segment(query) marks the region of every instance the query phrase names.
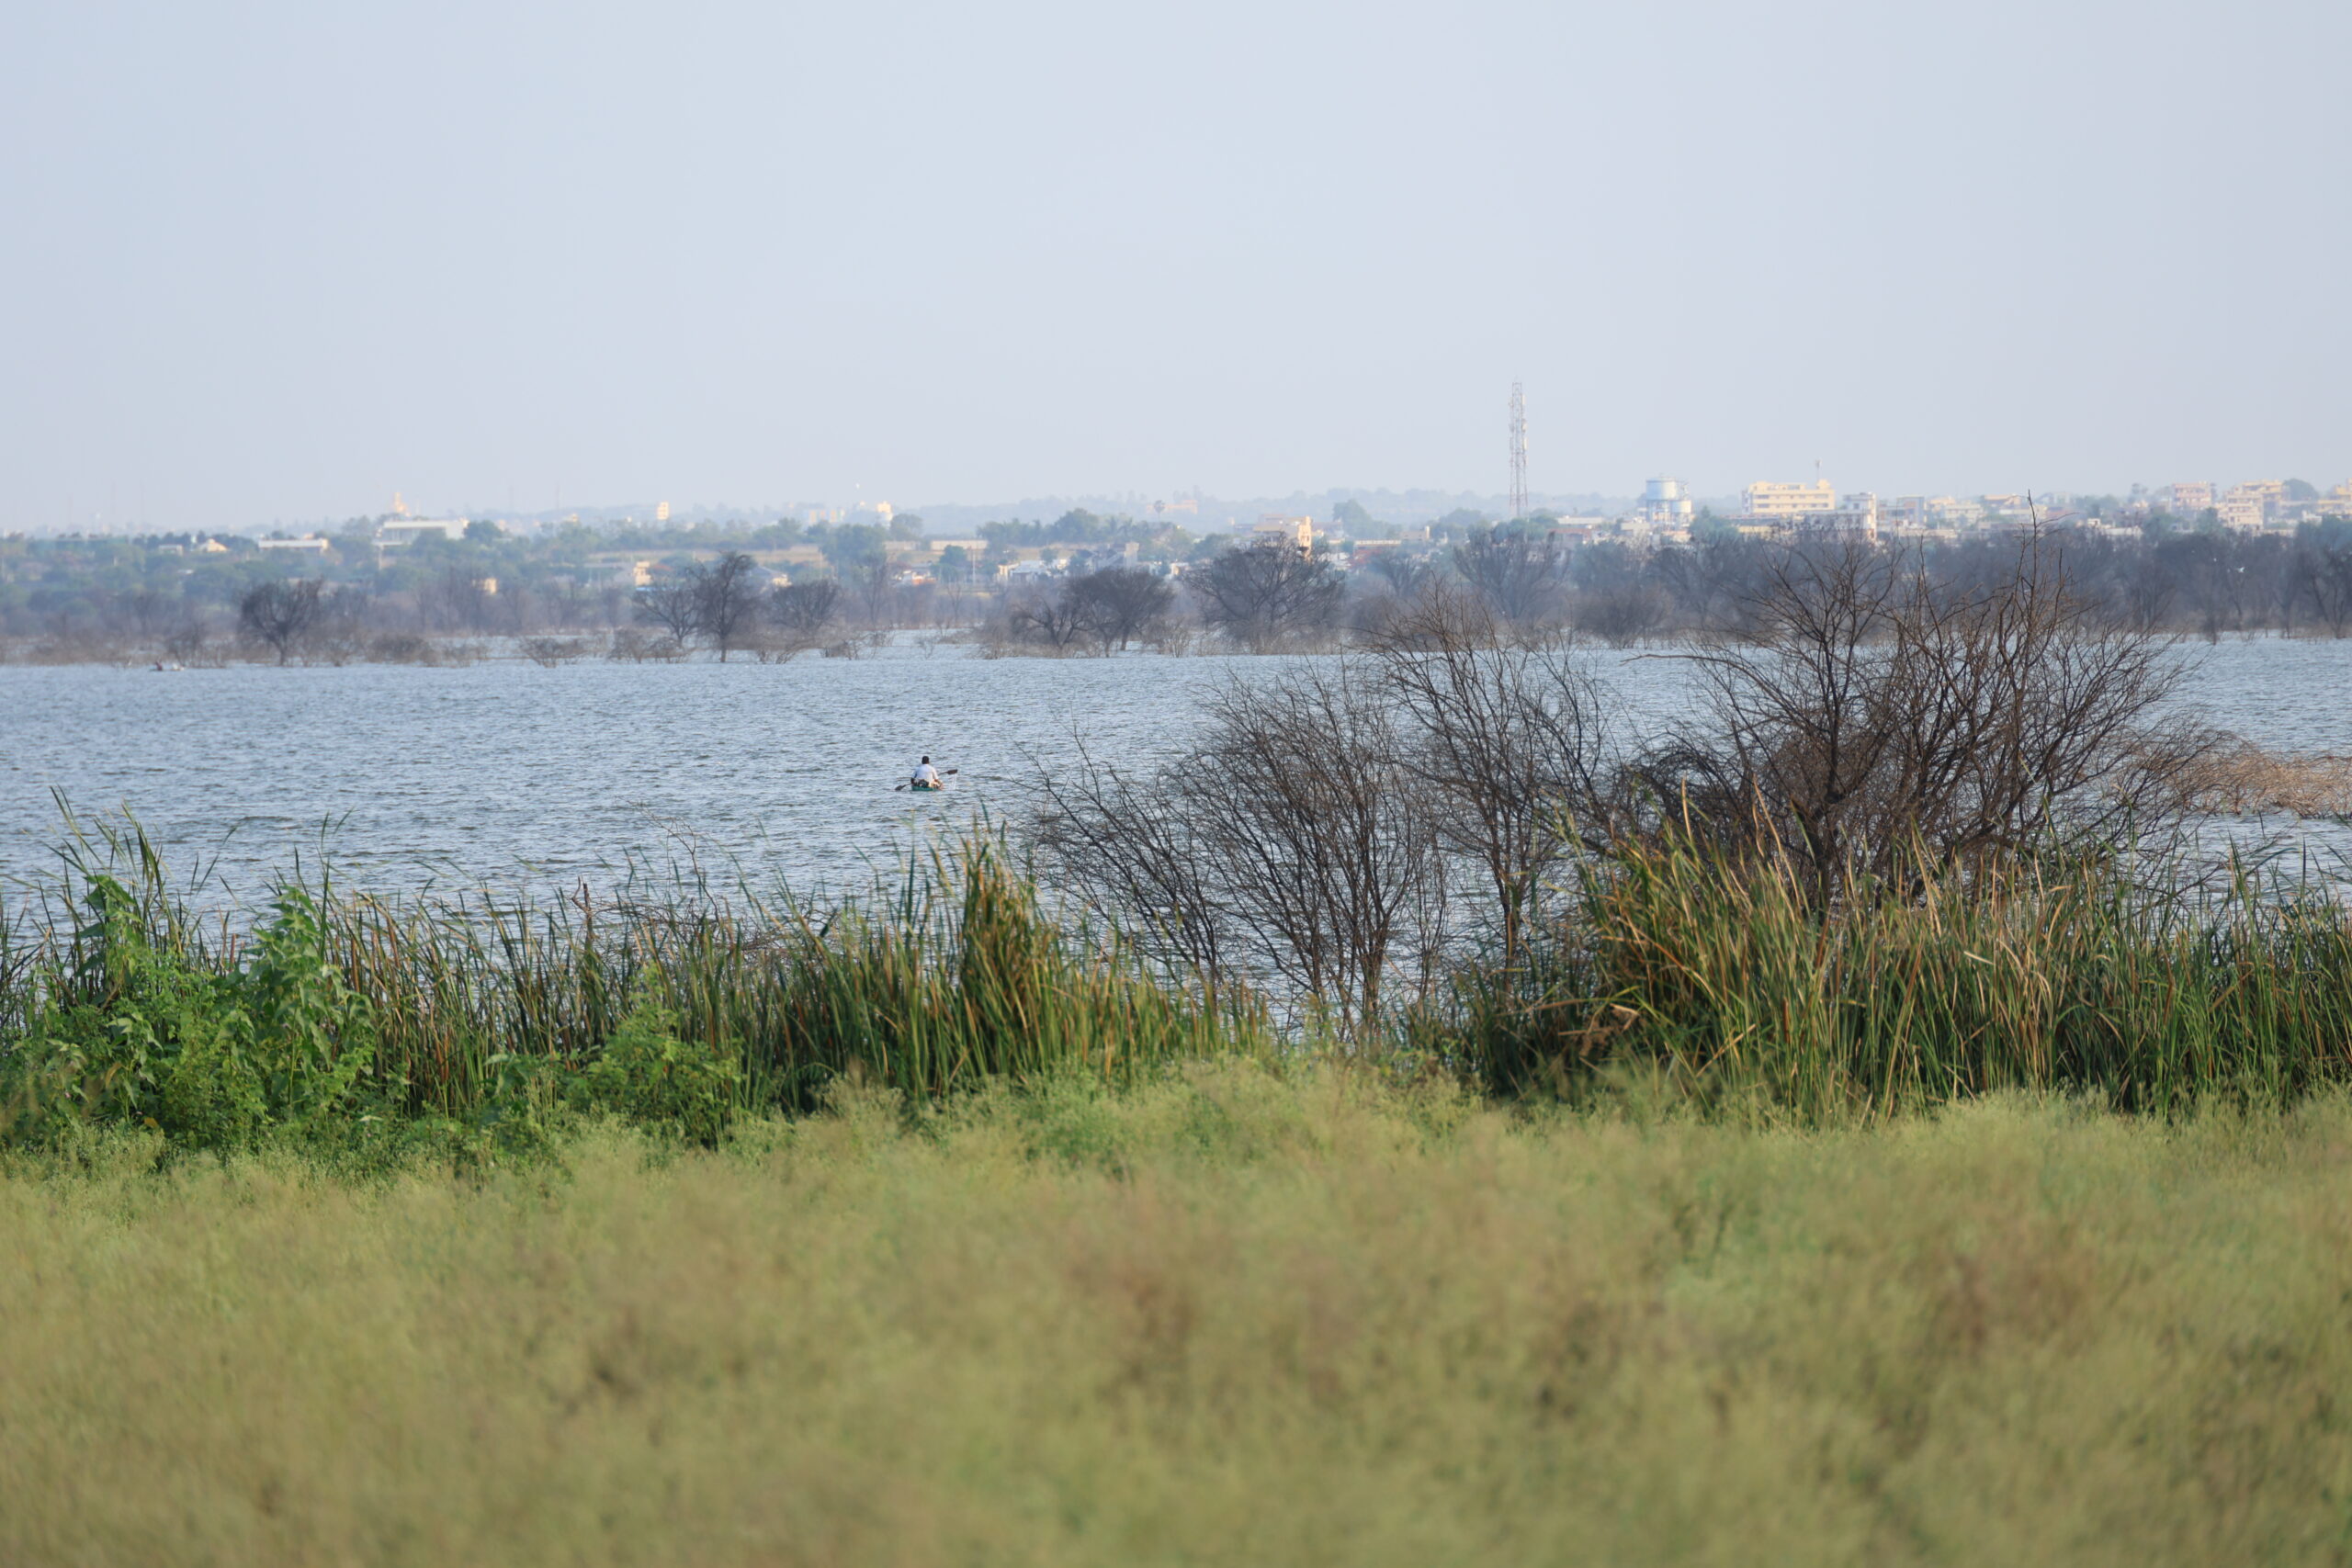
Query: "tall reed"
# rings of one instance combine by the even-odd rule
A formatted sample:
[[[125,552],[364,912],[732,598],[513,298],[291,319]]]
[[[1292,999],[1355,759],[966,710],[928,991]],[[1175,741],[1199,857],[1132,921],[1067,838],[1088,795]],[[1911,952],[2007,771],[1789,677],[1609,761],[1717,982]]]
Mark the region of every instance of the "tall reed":
[[[28,1100],[148,1115],[135,1082],[178,1073],[187,1043],[220,1020],[243,1021],[224,1048],[233,1066],[271,1048],[249,1026],[258,953],[282,953],[290,929],[311,946],[286,968],[334,976],[335,991],[315,1010],[326,1056],[364,1048],[367,1061],[349,1075],[351,1110],[461,1118],[500,1114],[538,1089],[576,1080],[647,1019],[662,1043],[715,1066],[743,1107],[802,1108],[833,1077],[861,1076],[914,1096],[936,1097],[988,1080],[1084,1071],[1114,1082],[1173,1059],[1262,1048],[1264,1017],[1245,994],[1206,995],[1146,969],[1119,944],[1057,925],[1000,839],[981,831],[906,864],[895,883],[868,897],[820,903],[717,897],[693,886],[601,898],[402,900],[344,892],[323,877],[277,889],[275,916],[252,931],[198,920],[168,888],[160,857],[134,827],[95,855],[69,855],[58,886],[0,928],[0,1080],[23,1123]]]
[[[1855,878],[1837,907],[1824,911],[1792,863],[1775,855],[1736,859],[1682,839],[1630,847],[1587,869],[1545,953],[1517,973],[1470,976],[1453,1017],[1425,1038],[1497,1087],[1578,1086],[1611,1066],[1654,1069],[1704,1100],[1741,1095],[1807,1118],[1913,1110],[2015,1085],[2091,1092],[2123,1109],[2164,1111],[2215,1091],[2281,1100],[2352,1075],[2352,916],[2321,893],[2237,866],[2218,894],[2160,889],[2135,876],[2121,857],[1990,867],[1913,869],[1894,879]]]

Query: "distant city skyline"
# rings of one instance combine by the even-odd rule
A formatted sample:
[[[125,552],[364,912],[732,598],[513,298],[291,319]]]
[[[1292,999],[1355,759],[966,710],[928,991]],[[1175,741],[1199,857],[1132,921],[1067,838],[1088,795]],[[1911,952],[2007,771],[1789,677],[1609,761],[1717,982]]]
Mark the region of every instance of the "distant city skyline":
[[[405,492],[395,492],[394,505],[343,516],[256,519],[209,527],[163,520],[6,530],[46,536],[73,533],[112,535],[183,532],[258,535],[275,531],[299,535],[389,516],[504,520],[545,526],[572,516],[600,526],[628,521],[657,526],[685,526],[706,519],[786,519],[807,522],[920,516],[933,536],[997,520],[1048,521],[1072,508],[1134,516],[1160,516],[1197,532],[1214,532],[1274,512],[1326,518],[1341,502],[1354,502],[1378,521],[1410,524],[1430,521],[1456,510],[1479,511],[1498,522],[1509,519],[1508,497],[1500,491],[1333,488],[1256,496],[1219,496],[1196,490],[1157,498],[1139,491],[1040,496],[994,502],[933,502],[905,505],[880,497],[856,502],[804,499],[767,502],[683,502],[672,498],[580,504],[562,513],[464,504],[412,504]],[[2311,486],[2314,502],[2333,513],[2352,513],[2352,479],[2311,479],[2301,475],[2131,484],[2073,491],[1994,489],[1937,492],[1838,486],[1826,476],[1817,480],[1760,479],[1722,495],[1680,489],[1681,515],[1704,508],[1724,516],[1792,514],[1835,504],[1840,497],[1869,496],[1879,502],[2039,502],[2044,510],[2063,510],[2078,502],[2110,499],[2186,517],[2213,509],[2234,526],[2253,525],[2276,510],[2285,488],[2298,482]],[[1623,493],[1532,491],[1530,513],[1615,517],[1645,513],[1645,496],[1674,477],[1662,475]],[[1758,491],[1788,493],[1758,500]]]
[[[2352,473],[2350,209],[2339,63],[2352,50],[2352,10],[2336,0],[1984,0],[1962,7],[1675,0],[1650,6],[1475,0],[1455,7],[1212,0],[1181,9],[909,6],[426,5],[360,10],[260,0],[226,27],[208,9],[138,0],[110,7],[15,6],[0,17],[2,158],[0,532],[134,518],[206,528],[379,512],[390,493],[530,514],[631,495],[1011,498],[1055,493],[1282,495],[1307,478],[1504,494],[1508,389],[1525,383],[1534,491],[1623,495],[1660,474],[1720,497],[1761,479],[1948,494]]]

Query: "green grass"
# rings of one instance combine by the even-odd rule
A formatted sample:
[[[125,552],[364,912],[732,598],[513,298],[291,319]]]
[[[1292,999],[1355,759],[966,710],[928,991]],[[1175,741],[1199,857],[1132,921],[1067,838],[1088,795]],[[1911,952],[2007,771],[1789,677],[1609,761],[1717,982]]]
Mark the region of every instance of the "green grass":
[[[1510,970],[1464,964],[1435,1000],[1344,1040],[1280,1040],[1260,998],[1147,968],[1118,941],[1059,926],[1000,840],[978,835],[908,867],[896,885],[859,900],[767,904],[740,887],[722,899],[693,885],[539,903],[387,901],[322,884],[285,883],[249,929],[192,919],[146,841],[132,832],[74,863],[47,902],[0,924],[0,1142],[40,1146],[95,1126],[154,1127],[182,1148],[255,1147],[287,1134],[383,1148],[396,1127],[496,1156],[534,1146],[576,1118],[611,1114],[708,1146],[740,1117],[806,1111],[845,1077],[934,1102],[979,1087],[1085,1073],[1114,1085],[1181,1062],[1332,1051],[1405,1077],[1430,1069],[1508,1099],[1532,1093],[1578,1102],[1658,1097],[1736,1120],[1830,1125],[1930,1110],[2006,1089],[2087,1094],[2114,1108],[2173,1116],[2210,1100],[2281,1105],[2352,1079],[2352,911],[2310,889],[2238,880],[2218,897],[2162,897],[2111,861],[1927,874],[1893,885],[1858,880],[1826,918],[1787,865],[1729,862],[1687,845],[1624,849],[1565,891],[1554,925]]]
[[[832,1114],[742,1124],[724,1150],[700,1153],[612,1126],[556,1145],[553,1158],[459,1177],[431,1164],[355,1183],[284,1151],[165,1161],[160,1135],[119,1134],[0,1161],[0,1562],[14,1563],[2341,1563],[2352,1551],[2352,1102],[2329,1090],[2293,1109],[2143,1119],[2010,1093],[1931,1115],[1822,1133],[1498,1109],[1448,1091],[1384,1089],[1371,1076],[1226,1065],[982,1090],[926,1111],[874,1089],[847,1093]]]
[[[1210,998],[1143,968],[1118,944],[1057,928],[999,840],[979,834],[909,866],[894,888],[813,906],[677,886],[567,903],[392,902],[325,886],[284,882],[250,930],[191,919],[148,841],[133,830],[69,862],[62,884],[0,934],[0,1137],[38,1143],[88,1125],[153,1126],[189,1147],[247,1146],[284,1130],[402,1121],[528,1142],[569,1115],[616,1112],[710,1143],[737,1113],[805,1109],[846,1077],[933,1099],[989,1082],[1081,1070],[1113,1083],[1167,1062],[1268,1048],[1263,1014],[1245,993]]]
[[[1452,1008],[1420,1025],[1421,1047],[1500,1090],[1556,1087],[1573,1096],[1641,1080],[1704,1104],[1817,1122],[1917,1111],[2010,1087],[2091,1094],[2117,1108],[2170,1113],[2213,1096],[2279,1104],[2352,1077],[2352,914],[2320,884],[2284,884],[2242,868],[2217,893],[2165,893],[2115,860],[1927,874],[1891,886],[1855,879],[1839,908],[1825,919],[1792,866],[1769,861],[1736,863],[1686,844],[1627,850],[1584,879],[1547,948],[1518,974],[1464,976]]]

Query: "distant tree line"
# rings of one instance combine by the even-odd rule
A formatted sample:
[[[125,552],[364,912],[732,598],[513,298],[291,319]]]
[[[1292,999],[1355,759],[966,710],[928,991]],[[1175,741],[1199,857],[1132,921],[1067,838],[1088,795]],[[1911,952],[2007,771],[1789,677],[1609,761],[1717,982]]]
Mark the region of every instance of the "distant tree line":
[[[358,575],[291,552],[160,558],[113,541],[74,541],[32,574],[0,558],[0,632],[12,657],[218,660],[234,655],[312,662],[408,657],[434,644],[471,638],[619,649],[624,657],[787,657],[905,628],[975,637],[989,653],[1088,654],[1216,649],[1255,653],[1323,650],[1380,639],[1395,618],[1440,584],[1472,595],[1501,636],[1525,642],[1582,638],[1619,646],[1750,631],[1758,592],[1797,541],[1722,535],[1647,551],[1611,538],[1569,547],[1550,526],[1464,522],[1445,539],[1351,546],[1353,570],[1324,542],[1314,552],[1224,538],[1191,544],[1170,529],[1073,511],[1050,523],[991,525],[980,559],[960,547],[929,574],[895,566],[885,528],[862,523],[796,530],[825,557],[784,585],[744,549],[658,558],[646,583],[592,569],[576,547],[515,542],[487,527],[462,540],[418,542]],[[2100,624],[2163,635],[2352,637],[2352,519],[2331,518],[2285,533],[2241,534],[2212,527],[2175,529],[2143,540],[2062,527],[2039,535]],[[1988,580],[2015,549],[2015,535],[1986,535],[1951,544],[1888,544],[1880,553],[1956,586]],[[1043,550],[1067,566],[1003,579],[984,563],[1013,550]]]

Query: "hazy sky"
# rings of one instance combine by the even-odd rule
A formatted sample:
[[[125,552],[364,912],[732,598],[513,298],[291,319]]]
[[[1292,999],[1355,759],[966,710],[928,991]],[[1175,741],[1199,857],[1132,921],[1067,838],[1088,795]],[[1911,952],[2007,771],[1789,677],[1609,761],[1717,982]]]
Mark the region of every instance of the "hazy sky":
[[[906,503],[1096,491],[1276,493],[1336,485],[1503,488],[1508,386],[1526,382],[1536,491],[1629,492],[1656,472],[1720,493],[1757,477],[1811,477],[1890,493],[2352,474],[2352,5],[2343,0],[1876,0],[1856,3],[965,5],[295,4],[12,5],[0,11],[0,529],[112,520],[216,526],[383,511],[396,488],[423,506],[879,499]]]

